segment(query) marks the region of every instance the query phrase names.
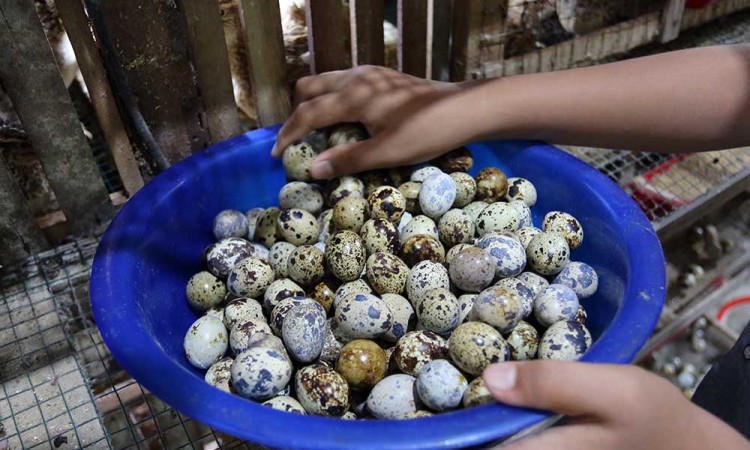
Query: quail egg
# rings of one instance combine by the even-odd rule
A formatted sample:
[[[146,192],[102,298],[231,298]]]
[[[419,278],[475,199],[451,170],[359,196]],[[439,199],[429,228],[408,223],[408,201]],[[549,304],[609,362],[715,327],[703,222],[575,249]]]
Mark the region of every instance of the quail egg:
[[[270,399],[262,403],[264,406],[268,406],[274,409],[287,412],[302,414],[304,415],[307,414],[305,410],[302,406],[297,400],[292,397],[288,396],[278,396]]]
[[[408,297],[415,307],[427,291],[437,288],[450,289],[450,280],[448,272],[442,264],[437,263],[430,261],[422,261],[414,266],[410,271],[407,280],[406,288]]]
[[[280,235],[278,231],[277,221],[281,212],[279,208],[273,207],[265,210],[263,214],[258,219],[255,231],[254,240],[262,244],[267,248],[271,248],[276,241],[280,239]]]
[[[558,233],[541,232],[532,238],[526,250],[529,266],[537,273],[545,276],[556,275],[568,264],[570,255],[569,247],[564,237]]]
[[[476,293],[481,291],[489,285],[495,277],[496,263],[493,257],[487,252],[481,248],[469,246],[458,253],[450,264],[449,273],[451,281],[462,291]]]
[[[383,336],[392,327],[392,315],[386,303],[381,299],[371,294],[360,293],[347,295],[335,307],[335,319],[341,332],[351,338],[375,339]]]
[[[554,279],[552,283],[565,285],[574,290],[580,299],[584,299],[592,296],[596,291],[598,287],[598,276],[595,270],[587,264],[580,262],[569,262]]]
[[[397,227],[400,235],[402,233],[406,226],[413,218],[412,214],[407,211],[402,215],[401,219]]]
[[[282,327],[282,338],[287,349],[294,359],[302,363],[309,363],[317,359],[321,353],[327,334],[327,324],[325,311],[317,305],[301,305],[293,307],[285,316]]]
[[[239,211],[233,210],[223,210],[215,218],[213,224],[213,234],[217,241],[225,238],[232,237],[242,238],[247,237],[248,227],[247,217]]]
[[[503,278],[506,277],[513,277],[521,273],[526,266],[527,260],[526,250],[522,246],[519,241],[506,235],[496,234],[489,234],[479,239],[476,244],[477,247],[485,250],[495,259],[496,267],[496,276]]]
[[[369,294],[373,292],[371,288],[364,279],[361,279],[342,284],[335,292],[334,303],[334,309],[344,297],[350,294],[356,294],[365,293]]]
[[[200,369],[207,369],[225,355],[228,345],[228,333],[223,323],[219,319],[209,316],[203,316],[195,321],[190,327],[184,338],[184,348],[188,361],[194,366]]]
[[[431,409],[435,411],[444,411],[458,407],[468,386],[466,378],[448,360],[434,360],[425,365],[417,376],[416,387],[419,396],[423,403]]]
[[[585,325],[588,318],[587,312],[585,310],[582,305],[579,305],[579,307],[575,320],[578,324]]]
[[[273,333],[277,336],[282,336],[283,328],[283,323],[288,313],[295,307],[301,305],[313,305],[323,310],[323,308],[310,298],[304,297],[292,297],[280,301],[273,309],[269,317],[269,324]]]
[[[325,278],[316,284],[309,292],[309,297],[311,298],[321,305],[328,314],[333,308],[336,288],[337,290],[341,283],[337,280],[329,277],[330,278]]]
[[[256,298],[262,295],[275,278],[275,273],[270,264],[262,259],[253,257],[244,259],[236,264],[228,276],[227,281],[228,290],[233,294],[241,297],[246,296]]]
[[[477,188],[476,199],[490,203],[498,202],[504,197],[508,190],[508,181],[506,176],[499,168],[489,167],[481,170],[475,177]]]
[[[231,366],[234,360],[230,357],[224,357],[209,367],[204,377],[204,379],[207,383],[224,391],[230,393],[232,392],[230,381],[231,381]]]
[[[377,419],[399,419],[410,413],[415,413],[421,406],[421,401],[418,399],[415,386],[416,380],[413,376],[402,374],[395,374],[387,377],[382,380],[373,388],[368,397],[367,402],[367,408]]]
[[[519,323],[522,318],[522,309],[521,302],[518,295],[513,291],[501,286],[493,286],[478,294],[475,300],[472,314],[478,320],[494,327],[500,332],[504,334],[509,332]]]
[[[482,377],[477,377],[469,383],[468,387],[464,393],[462,402],[464,407],[467,408],[491,403],[495,401],[490,392],[487,388]]]
[[[256,250],[250,242],[240,238],[225,238],[216,243],[209,248],[206,254],[206,264],[210,272],[214,275],[220,278],[226,278],[234,266],[243,259],[254,256]]]
[[[284,355],[288,356],[287,350],[282,340],[278,337],[268,332],[259,332],[252,335],[248,341],[247,348],[262,348],[275,350]]]
[[[355,123],[343,123],[335,126],[331,131],[328,141],[328,148],[332,147],[354,143],[367,139],[368,135],[366,129],[361,124]]]
[[[559,284],[551,284],[545,288],[536,296],[534,304],[534,311],[537,321],[543,326],[548,327],[554,323],[560,321],[570,321],[574,320],[578,312],[579,306],[578,298],[575,292],[569,287]]]
[[[343,346],[343,344],[336,336],[334,332],[334,327],[336,327],[336,322],[332,319],[328,319],[328,329],[322,350],[319,359],[323,362],[333,365],[338,357]]]
[[[390,293],[399,294],[404,291],[409,273],[409,269],[407,265],[395,255],[388,253],[379,252],[370,256],[367,261],[366,269],[366,273],[369,283],[378,294]]]
[[[294,181],[283,186],[278,195],[279,199],[279,206],[282,210],[291,209],[299,209],[309,212],[315,216],[323,209],[323,196],[318,187],[314,185],[298,181]]]
[[[531,210],[528,205],[524,202],[520,200],[513,200],[506,204],[515,209],[518,214],[519,222],[518,229],[529,227],[533,227],[532,216]]]
[[[328,205],[333,207],[337,202],[346,197],[351,196],[360,198],[364,198],[364,183],[356,177],[350,176],[344,176],[331,180],[328,184]]]
[[[475,247],[470,244],[457,244],[449,249],[446,254],[444,265],[450,270],[450,266],[459,252],[467,248]],[[494,269],[494,259],[493,261],[493,271]]]
[[[358,234],[347,230],[343,230],[335,233],[330,237],[326,245],[325,258],[327,262],[328,268],[333,275],[343,282],[353,281],[359,278],[366,263],[366,252],[364,244]]]
[[[549,282],[543,277],[536,274],[532,272],[524,272],[515,277],[515,278],[525,283],[526,286],[531,290],[534,297],[536,297],[543,289],[549,285]]]
[[[420,300],[416,309],[417,316],[424,329],[443,335],[453,330],[459,323],[460,310],[458,300],[448,289],[438,288],[427,291]]]
[[[336,230],[335,226],[333,222],[333,209],[326,209],[318,216],[319,228],[318,242],[325,243],[328,239]]]
[[[538,359],[567,360],[578,360],[587,351],[591,344],[591,335],[585,326],[573,321],[561,321],[553,324],[545,331],[539,344],[538,351]]]
[[[456,197],[453,204],[453,208],[462,208],[468,205],[474,200],[476,193],[476,183],[473,177],[466,173],[462,172],[455,172],[450,174],[456,185]]]
[[[262,307],[259,302],[251,298],[244,297],[230,301],[224,309],[223,321],[227,329],[231,331],[235,325],[251,320],[266,321],[266,320],[263,314]]]
[[[472,219],[476,225],[479,215],[489,206],[489,203],[482,201],[474,201],[462,208],[462,209],[469,214]]]
[[[227,292],[224,282],[206,270],[192,276],[189,280],[186,289],[186,295],[190,306],[200,311],[204,311],[221,304]]]
[[[311,245],[317,242],[319,234],[319,224],[316,217],[312,214],[306,211],[299,209],[282,209],[277,219],[278,231],[282,239],[294,245],[300,246],[303,245]]]
[[[257,401],[264,401],[270,399],[287,386],[292,374],[292,364],[286,356],[274,350],[259,348],[250,348],[237,356],[231,367],[231,373],[232,385],[238,393],[244,397]]]
[[[324,260],[324,253],[314,246],[304,245],[297,248],[290,256],[287,264],[290,278],[304,287],[313,285],[321,279],[325,273]]]
[[[370,340],[358,339],[350,342],[343,346],[335,365],[335,369],[346,381],[351,388],[356,389],[370,389],[382,379],[385,377],[387,366],[387,360],[384,351],[374,342]]]
[[[498,331],[485,323],[469,321],[460,325],[454,330],[448,342],[450,355],[454,363],[462,370],[472,375],[480,376],[486,367],[491,364],[508,360],[509,350],[506,342]]]
[[[439,219],[438,228],[439,238],[444,245],[449,248],[462,243],[467,243],[473,241],[475,230],[474,222],[469,214],[460,209],[453,209],[448,211]]]
[[[466,147],[461,147],[450,151],[434,159],[432,163],[446,173],[463,172],[468,172],[473,166],[473,158],[471,153]]]
[[[362,180],[365,186],[365,198],[368,198],[378,187],[390,185],[390,177],[386,171],[382,170],[371,170],[359,174],[359,176]]]
[[[392,168],[388,170],[388,174],[390,181],[390,186],[399,186],[409,181],[413,170],[413,166],[399,166],[401,167]]]
[[[305,292],[300,286],[290,279],[286,278],[282,278],[275,281],[267,288],[264,294],[263,305],[264,309],[269,312],[282,300],[287,298],[304,296]]]
[[[418,330],[406,333],[397,343],[392,357],[398,368],[405,373],[416,376],[425,364],[433,360],[440,359],[446,359],[448,356],[448,343],[445,339],[430,331],[424,330]]]
[[[288,261],[290,256],[297,247],[289,242],[279,241],[274,244],[270,249],[268,261],[274,271],[276,278],[284,278],[288,277]]]
[[[206,310],[205,315],[217,318],[218,319],[223,321],[224,317],[224,308],[219,306],[217,306]]]
[[[521,219],[517,210],[509,204],[504,202],[496,202],[488,206],[478,215],[476,223],[476,228],[478,236],[483,236],[489,233],[495,233],[503,231],[508,231],[515,232],[519,227]]]
[[[441,263],[445,260],[445,249],[438,239],[425,235],[415,235],[403,242],[400,254],[401,258],[409,267],[413,267],[418,263],[425,260]]]
[[[286,173],[289,178],[293,180],[304,181],[310,181],[312,178],[310,171],[314,163],[317,153],[311,145],[305,142],[299,142],[288,147],[283,151],[282,162]]]
[[[419,194],[422,186],[422,182],[409,181],[399,185],[399,190],[403,195],[405,202],[405,210],[413,214],[421,214],[421,209],[419,205]]]
[[[295,389],[299,402],[309,414],[325,416],[342,416],[349,408],[349,388],[343,377],[330,367],[323,364],[314,364],[300,369],[295,376]]]
[[[522,281],[517,278],[505,278],[498,281],[495,285],[504,287],[516,293],[521,303],[521,310],[522,318],[528,317],[533,311],[535,295],[531,289]]]
[[[406,413],[399,418],[402,419],[415,419],[419,418],[432,417],[433,413],[430,412],[425,410],[416,410],[418,411]]]
[[[535,327],[524,321],[520,321],[510,333],[506,340],[510,350],[511,359],[516,360],[532,360],[536,355],[539,342],[539,336]]]
[[[439,232],[436,224],[432,219],[424,215],[417,215],[408,222],[400,233],[400,240],[402,243],[412,237],[419,235],[426,235],[438,240],[439,236]]]
[[[368,256],[378,252],[383,252],[397,254],[400,249],[400,243],[399,232],[395,224],[386,219],[378,218],[367,220],[360,231],[360,235],[364,243]]]
[[[546,214],[543,221],[543,230],[546,232],[561,233],[564,237],[569,246],[570,250],[574,250],[581,245],[584,237],[583,229],[579,221],[574,217],[568,213],[557,211],[553,211]]]
[[[252,243],[254,250],[253,256],[263,260],[269,263],[270,250],[263,245],[259,243]]]
[[[259,219],[264,213],[265,209],[257,207],[249,210],[245,213],[248,225],[248,230],[247,235],[248,239],[254,239],[256,227]]]
[[[459,323],[463,323],[468,321],[471,311],[472,311],[474,302],[477,296],[476,294],[465,294],[458,297],[459,309]]]
[[[537,192],[535,186],[528,180],[524,178],[514,177],[508,179],[508,190],[505,197],[507,201],[518,200],[522,200],[527,206],[531,207],[535,205],[537,200]]]
[[[271,329],[265,321],[265,319],[261,320],[257,319],[251,319],[235,324],[231,329],[229,339],[229,344],[233,354],[237,355],[248,349],[250,340],[256,333],[271,333]]]
[[[521,227],[516,233],[515,233],[518,239],[525,248],[527,248],[532,238],[543,231],[533,226]]]
[[[397,188],[390,186],[382,186],[375,189],[368,197],[368,211],[371,218],[380,218],[388,220],[394,223],[398,223],[406,207],[406,202],[404,196]]]
[[[332,218],[335,228],[339,230],[349,230],[359,234],[362,227],[368,218],[367,211],[367,200],[358,197],[348,196],[337,202],[333,209],[333,214]]]
[[[410,181],[416,182],[423,183],[431,176],[437,174],[444,173],[440,169],[434,166],[429,166],[429,165],[420,168],[416,170],[411,174]]]
[[[415,312],[410,302],[404,297],[397,294],[387,293],[382,295],[382,299],[386,304],[391,312],[392,316],[392,324],[390,328],[383,337],[384,340],[394,343],[396,342],[409,331],[413,330],[417,320]]]
[[[429,217],[436,219],[440,217],[450,209],[455,201],[457,190],[455,181],[448,175],[442,172],[432,175],[424,181],[420,191],[419,198],[420,209]]]

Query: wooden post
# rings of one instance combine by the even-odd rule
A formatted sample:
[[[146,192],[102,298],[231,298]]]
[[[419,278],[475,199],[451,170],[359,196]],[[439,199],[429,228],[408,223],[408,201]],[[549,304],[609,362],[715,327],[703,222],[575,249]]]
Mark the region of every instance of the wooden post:
[[[452,22],[451,18],[453,2],[449,0],[429,0],[428,7],[428,44],[431,48],[428,52],[428,66],[429,74],[428,78],[435,80],[448,81],[450,76],[450,38]]]
[[[114,161],[127,193],[131,196],[143,186],[144,182],[126,130],[118,111],[116,102],[107,78],[107,74],[97,47],[89,28],[89,23],[82,5],[81,0],[56,0],[57,7],[76,55],[76,59],[88,89],[92,94],[90,99],[106,140],[112,153]]]
[[[8,0],[0,2],[0,61],[0,77],[27,133],[30,142],[37,153],[59,203],[73,231],[80,231],[88,228],[98,219],[97,214],[111,212],[111,205],[102,179],[99,173],[90,148],[84,137],[81,126],[36,13],[33,2],[26,0]]]
[[[48,248],[48,244],[27,207],[26,201],[15,182],[5,161],[0,157],[0,209],[2,213],[0,217],[0,264],[7,265]]]
[[[509,0],[485,0],[482,8],[481,31],[481,36],[500,36],[501,38],[491,44],[481,42],[480,58],[483,63],[487,61],[504,61],[505,55],[505,40],[504,36],[506,28],[508,4]],[[534,51],[530,49],[530,53]],[[486,77],[486,74],[481,75]]]
[[[350,0],[351,49],[353,66],[368,64],[375,65],[384,65],[384,34],[383,30],[384,10],[384,4],[382,0]]]
[[[666,43],[675,39],[678,37],[680,31],[685,5],[685,0],[667,0],[662,13],[660,28],[660,43]]]
[[[428,35],[427,31],[428,27],[428,0],[398,0],[398,62],[400,71],[420,77],[426,77],[427,71]]]
[[[346,37],[348,33],[341,0],[306,0],[306,9],[311,71],[315,74],[347,68],[347,54],[350,50],[347,46]]]
[[[481,38],[483,0],[463,0],[453,10],[453,21],[450,76],[451,81],[461,81],[479,78],[481,74],[480,42]]]
[[[288,84],[286,78],[286,65],[279,7],[278,2],[265,0],[241,0],[250,77],[257,108],[259,125],[268,126],[282,122],[289,116],[291,109]]]
[[[195,0],[180,0],[180,6],[185,18],[194,66],[198,77],[201,99],[205,110],[208,132],[212,143],[219,142],[240,133],[240,125],[234,98],[227,48],[225,43],[222,20],[218,5],[215,1]]]

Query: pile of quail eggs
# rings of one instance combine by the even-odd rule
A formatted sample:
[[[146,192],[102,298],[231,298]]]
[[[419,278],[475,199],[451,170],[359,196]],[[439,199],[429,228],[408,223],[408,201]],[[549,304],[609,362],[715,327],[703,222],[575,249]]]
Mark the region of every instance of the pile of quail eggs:
[[[206,383],[282,411],[344,418],[406,419],[493,401],[480,376],[487,365],[509,360],[546,359],[576,360],[591,346],[591,336],[585,325],[586,314],[579,301],[596,293],[598,274],[586,263],[571,261],[571,252],[581,245],[584,235],[580,221],[563,211],[547,211],[540,228],[533,226],[531,210],[538,198],[534,184],[523,178],[509,178],[497,167],[482,168],[474,178],[468,173],[474,162],[468,149],[457,149],[423,166],[374,171],[321,183],[311,180],[310,167],[317,153],[331,146],[366,138],[360,126],[347,123],[318,133],[284,150],[283,162],[289,181],[279,192],[279,206],[246,211],[224,210],[215,217],[213,231],[216,241],[203,254],[206,270],[192,275],[185,289],[190,306],[203,314],[188,330],[183,345],[190,364],[205,371]]]

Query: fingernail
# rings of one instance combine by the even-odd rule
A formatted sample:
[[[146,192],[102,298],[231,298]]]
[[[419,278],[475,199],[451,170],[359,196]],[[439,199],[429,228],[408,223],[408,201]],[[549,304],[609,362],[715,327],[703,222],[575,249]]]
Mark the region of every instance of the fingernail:
[[[499,391],[511,390],[514,386],[516,381],[517,371],[515,364],[500,363],[491,365],[485,370],[484,375],[485,383],[490,390]]]
[[[333,167],[330,161],[324,160],[324,161],[316,161],[311,169],[311,174],[314,178],[321,179],[327,179],[332,177],[334,173]]]
[[[277,143],[275,142],[271,150],[271,155],[273,156],[277,156]]]

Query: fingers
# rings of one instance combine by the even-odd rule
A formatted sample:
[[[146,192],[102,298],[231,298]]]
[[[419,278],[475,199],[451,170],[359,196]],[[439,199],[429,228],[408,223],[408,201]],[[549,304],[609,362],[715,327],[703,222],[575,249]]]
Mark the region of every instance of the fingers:
[[[299,105],[282,127],[277,136],[277,140],[272,151],[273,156],[278,157],[283,153],[284,149],[316,129],[323,128],[341,122],[345,122],[349,116],[348,102],[342,102],[339,93],[332,93],[316,97]]]
[[[368,170],[387,167],[393,165],[388,152],[383,151],[382,139],[376,137],[370,139],[351,144],[336,146],[325,151],[318,156],[311,170],[311,175],[317,179],[328,179],[339,176],[362,172]]]
[[[346,77],[348,73],[347,71],[333,71],[314,76],[308,76],[300,78],[295,85],[295,93],[294,98],[295,104],[300,104],[312,98],[334,92]]]

